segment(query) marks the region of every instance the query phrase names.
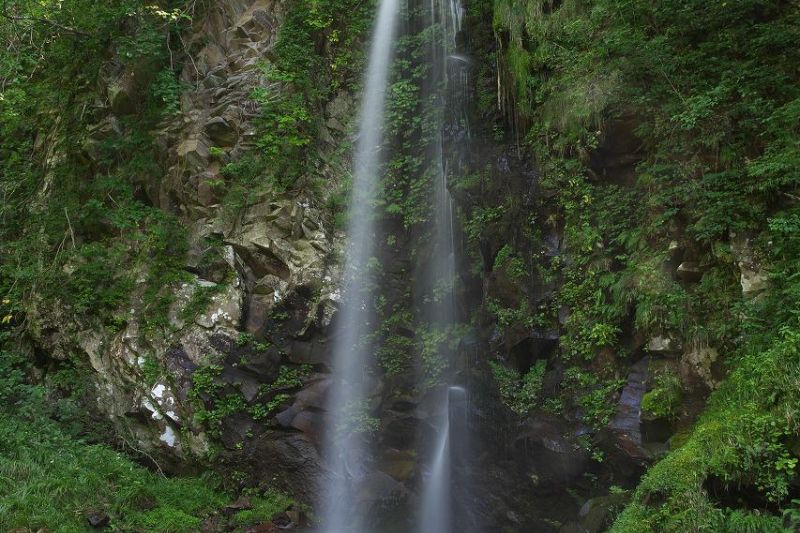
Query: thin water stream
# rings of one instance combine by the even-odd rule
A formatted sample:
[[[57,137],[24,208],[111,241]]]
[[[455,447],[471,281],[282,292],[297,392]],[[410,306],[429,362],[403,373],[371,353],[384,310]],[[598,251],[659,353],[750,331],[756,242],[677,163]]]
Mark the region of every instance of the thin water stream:
[[[365,514],[358,509],[357,493],[360,481],[365,472],[364,460],[368,453],[368,444],[363,441],[357,423],[364,409],[368,393],[368,370],[370,366],[371,348],[364,340],[370,333],[370,319],[367,302],[371,284],[367,264],[375,249],[375,218],[374,207],[381,164],[380,150],[382,142],[387,87],[396,38],[400,0],[381,0],[373,31],[359,119],[357,146],[354,153],[352,195],[349,205],[342,302],[338,315],[333,348],[333,379],[329,395],[329,408],[332,420],[326,436],[324,453],[330,469],[321,492],[325,496],[321,508],[322,533],[363,532],[359,522]]]
[[[437,132],[432,147],[434,171],[433,203],[434,213],[434,250],[428,274],[435,295],[428,307],[428,320],[433,326],[452,332],[457,320],[456,299],[456,232],[453,199],[448,188],[448,179],[458,165],[458,154],[445,153],[444,131],[467,130],[464,119],[465,91],[468,62],[464,56],[458,54],[458,36],[462,29],[464,10],[460,0],[430,0],[430,23],[439,26],[438,38],[433,44],[431,56],[434,95]],[[456,411],[466,417],[467,391],[453,382],[458,363],[451,349],[447,354],[449,370],[444,378],[449,384],[443,393],[444,411],[436,428],[437,437],[427,475],[424,480],[417,530],[421,533],[449,533],[454,530],[454,484],[457,478],[454,470],[458,464],[456,454],[468,448],[467,423],[455,424],[453,418]]]

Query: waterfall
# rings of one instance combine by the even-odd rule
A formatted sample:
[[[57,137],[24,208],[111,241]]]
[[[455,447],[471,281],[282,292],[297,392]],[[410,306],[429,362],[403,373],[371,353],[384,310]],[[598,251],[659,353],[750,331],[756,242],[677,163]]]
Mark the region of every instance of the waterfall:
[[[442,421],[431,465],[431,474],[424,489],[418,529],[421,533],[448,533],[454,530],[452,511],[454,507],[451,496],[454,481],[453,466],[463,459],[466,450],[467,402],[466,390],[462,387],[452,386],[446,390],[445,405],[445,416]]]
[[[323,499],[321,517],[322,531],[328,533],[363,532],[359,521],[364,515],[358,511],[357,493],[359,481],[363,476],[369,448],[364,441],[362,428],[357,427],[366,411],[371,349],[366,339],[371,333],[368,300],[371,282],[367,265],[374,252],[375,226],[374,206],[381,162],[380,147],[382,143],[386,92],[396,37],[399,0],[381,0],[372,36],[359,120],[357,145],[354,152],[352,192],[348,215],[348,241],[345,253],[342,305],[338,314],[333,343],[333,378],[329,394],[328,407],[331,418],[324,445],[324,453],[331,471],[322,488]]]
[[[436,123],[436,132],[432,147],[434,224],[433,231],[433,256],[428,268],[428,276],[434,295],[427,309],[430,324],[452,331],[457,319],[455,286],[456,274],[456,235],[453,199],[448,188],[448,179],[461,163],[459,149],[463,149],[468,133],[466,117],[467,74],[469,63],[465,56],[458,54],[458,36],[461,31],[464,11],[460,0],[430,0],[430,23],[437,25],[439,29],[431,54]],[[453,497],[455,484],[463,484],[463,479],[457,478],[455,469],[463,464],[468,444],[467,423],[467,392],[464,388],[452,385],[457,364],[453,354],[449,349],[447,355],[449,370],[445,379],[451,383],[445,390],[444,411],[437,424],[437,438],[423,489],[417,529],[419,533],[449,533],[455,529],[453,510],[458,507]],[[448,136],[449,151],[445,150],[445,136]]]
[[[451,453],[449,410],[449,393],[446,402],[446,416],[443,420],[438,437],[431,467],[431,475],[423,492],[423,502],[420,517],[420,533],[429,533],[440,532],[445,533],[451,531],[451,504],[449,496],[451,481]]]

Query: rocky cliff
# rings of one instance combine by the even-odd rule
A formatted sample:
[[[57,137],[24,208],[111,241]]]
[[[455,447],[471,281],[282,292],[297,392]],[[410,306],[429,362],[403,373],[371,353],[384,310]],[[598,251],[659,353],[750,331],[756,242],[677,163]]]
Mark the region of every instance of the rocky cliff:
[[[129,60],[117,49],[99,66],[97,93],[78,88],[87,105],[78,127],[57,119],[39,134],[34,154],[52,168],[38,194],[42,206],[64,202],[63,191],[46,183],[60,170],[76,160],[82,180],[94,183],[126,166],[121,159],[109,161],[109,150],[129,139],[147,136],[137,148],[149,166],[129,183],[135,209],[158,209],[182,229],[166,236],[166,253],[178,255],[167,276],[159,276],[157,251],[147,250],[142,258],[135,254],[147,246],[118,227],[94,231],[83,224],[86,204],[72,212],[68,211],[71,253],[96,242],[119,249],[87,291],[101,291],[106,283],[125,276],[125,292],[103,317],[98,306],[83,306],[68,297],[32,292],[25,319],[29,324],[29,344],[45,373],[64,364],[86,369],[88,410],[111,423],[119,438],[164,466],[195,469],[211,460],[230,464],[225,469],[240,481],[254,484],[268,480],[311,502],[320,465],[315,446],[325,385],[327,343],[325,335],[338,299],[338,256],[342,236],[328,202],[342,186],[347,164],[348,126],[354,114],[347,73],[313,72],[314,83],[343,86],[307,103],[316,115],[303,118],[310,134],[292,187],[282,182],[286,168],[252,156],[263,144],[270,104],[304,90],[296,81],[271,74],[282,28],[306,17],[302,6],[248,0],[196,6],[190,22],[175,30],[173,50],[152,60]],[[331,19],[328,27],[316,30],[310,52],[333,62],[337,43],[361,43],[358,22],[339,31]],[[175,72],[174,101],[152,101],[157,72]],[[98,259],[90,254],[70,253],[59,267],[67,277]],[[149,232],[156,220],[135,219],[133,231]],[[113,189],[93,203],[118,207]],[[134,38],[144,24],[134,18],[124,32]],[[153,105],[158,106],[156,120],[143,120]],[[105,212],[99,225],[114,226]],[[168,71],[155,60],[169,61]]]

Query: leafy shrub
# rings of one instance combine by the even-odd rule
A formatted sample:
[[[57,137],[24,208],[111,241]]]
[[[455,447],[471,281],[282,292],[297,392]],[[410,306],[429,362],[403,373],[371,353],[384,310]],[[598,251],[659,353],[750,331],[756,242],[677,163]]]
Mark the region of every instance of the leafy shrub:
[[[542,381],[546,370],[546,360],[539,360],[522,376],[516,371],[496,362],[490,362],[490,367],[504,403],[516,413],[522,415],[526,414],[536,406],[541,392]]]

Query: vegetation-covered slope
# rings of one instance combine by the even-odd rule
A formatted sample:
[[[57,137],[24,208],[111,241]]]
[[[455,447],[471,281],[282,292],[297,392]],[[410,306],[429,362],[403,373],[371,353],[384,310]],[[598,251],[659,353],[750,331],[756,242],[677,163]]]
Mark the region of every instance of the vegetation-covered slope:
[[[90,519],[101,525],[111,523],[117,531],[197,532],[203,526],[215,530],[233,530],[267,522],[290,506],[293,502],[283,494],[271,492],[262,495],[255,491],[249,493],[248,504],[219,515],[235,498],[235,494],[225,490],[218,477],[209,474],[202,477],[166,477],[151,457],[141,456],[153,470],[138,464],[128,455],[98,442],[108,438],[108,427],[98,420],[88,423],[91,416],[82,410],[87,408],[74,384],[81,382],[74,369],[64,369],[51,375],[49,387],[28,384],[25,371],[31,369],[30,361],[10,346],[7,332],[0,332],[0,400],[4,408],[0,420],[0,528],[4,531],[38,531],[69,532],[89,530]],[[62,386],[72,387],[71,395],[58,398],[54,393]],[[140,452],[127,442],[122,448],[139,456]]]
[[[687,347],[718,350],[730,372],[692,431],[671,441],[673,450],[648,472],[614,531],[772,531],[789,524],[797,506],[798,381],[797,321],[800,148],[800,57],[795,43],[800,39],[800,10],[794,1],[674,1],[600,0],[530,1],[498,0],[494,4],[494,21],[507,81],[513,84],[510,113],[516,115],[523,149],[534,151],[544,185],[557,203],[570,262],[551,265],[564,279],[553,304],[571,309],[562,340],[568,364],[583,368],[609,349],[622,361],[629,355],[629,336],[672,338]],[[665,413],[684,410],[680,404],[655,406]],[[697,276],[681,275],[681,271],[697,267]]]

